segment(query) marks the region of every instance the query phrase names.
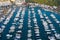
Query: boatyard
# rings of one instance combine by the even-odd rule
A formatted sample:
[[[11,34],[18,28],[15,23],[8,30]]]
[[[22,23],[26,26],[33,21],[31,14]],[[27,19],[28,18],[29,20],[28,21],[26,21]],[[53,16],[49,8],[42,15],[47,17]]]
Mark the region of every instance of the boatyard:
[[[10,0],[12,2],[8,2],[8,4],[3,3],[5,4],[4,5],[0,5],[0,40],[60,40],[60,14],[57,12],[52,9],[54,8],[55,9],[58,7],[54,6],[53,8],[49,6],[50,5],[46,5],[35,3],[26,3],[25,0],[22,1],[22,0],[21,1],[17,0],[18,1]],[[2,2],[1,4],[3,4]]]

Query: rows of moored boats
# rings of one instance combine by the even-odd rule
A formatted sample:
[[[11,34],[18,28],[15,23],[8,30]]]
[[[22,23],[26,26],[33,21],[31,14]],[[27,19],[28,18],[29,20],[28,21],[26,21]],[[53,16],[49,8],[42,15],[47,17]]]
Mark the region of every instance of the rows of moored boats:
[[[23,32],[22,29],[24,29],[24,26],[23,25],[24,25],[24,21],[25,21],[24,16],[27,16],[25,15],[26,13],[25,12],[26,11],[26,7],[23,8],[23,7],[19,7],[19,10],[17,11],[16,16],[13,18],[13,20],[11,20],[17,8],[14,8],[13,10],[11,8],[8,10],[7,14],[6,14],[7,16],[4,17],[1,17],[0,23],[2,24],[0,25],[0,38],[2,37],[2,33],[5,32],[5,29],[7,28],[7,25],[10,25],[10,27],[8,27],[9,29],[7,34],[5,34],[5,37],[6,37],[5,39],[11,39],[11,38],[15,40],[18,40],[21,39],[23,37],[22,34],[23,34]],[[27,9],[28,10],[28,26],[27,27],[28,27],[28,30],[27,30],[27,40],[33,40],[34,36],[35,36],[35,38],[36,40],[43,40],[44,38],[41,37],[41,34],[40,34],[41,32],[40,32],[41,30],[40,29],[41,27],[38,25],[38,19],[36,18],[36,12],[35,12],[35,9],[32,6],[31,9]],[[42,26],[44,28],[44,31],[45,31],[49,40],[56,40],[56,39],[60,39],[60,34],[57,32],[57,30],[54,25],[53,22],[50,20],[49,16],[47,16],[47,14],[45,13],[43,14],[42,11],[40,9],[37,9],[37,12],[39,12],[37,13],[39,15],[40,18],[39,19],[42,19],[40,20],[42,23],[43,26]],[[53,18],[56,23],[59,25],[60,24],[60,21],[56,17],[54,14],[51,13],[50,16],[51,18]],[[9,22],[14,21],[10,24]],[[31,17],[31,13],[33,16]],[[33,30],[34,30],[34,33],[33,33]],[[33,26],[33,24],[35,25]],[[12,12],[10,13],[10,12]],[[31,19],[31,18],[33,18]],[[45,20],[45,19],[47,19]],[[34,21],[32,22],[32,21]],[[34,23],[32,24],[32,23]],[[11,25],[11,24],[13,24]],[[18,25],[16,26],[16,25]],[[11,10],[12,10],[12,11]],[[38,17],[38,16],[37,16]],[[40,23],[40,22],[39,22]],[[3,34],[4,35],[4,34]],[[34,34],[34,35],[33,35]],[[32,37],[33,37],[33,38]]]

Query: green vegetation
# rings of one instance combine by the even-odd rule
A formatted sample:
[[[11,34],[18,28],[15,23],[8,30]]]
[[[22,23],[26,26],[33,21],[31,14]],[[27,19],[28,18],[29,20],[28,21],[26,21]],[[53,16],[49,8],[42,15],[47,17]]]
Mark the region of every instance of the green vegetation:
[[[43,4],[45,4],[53,6],[53,5],[58,6],[60,5],[60,0],[27,0],[27,2],[33,2]]]

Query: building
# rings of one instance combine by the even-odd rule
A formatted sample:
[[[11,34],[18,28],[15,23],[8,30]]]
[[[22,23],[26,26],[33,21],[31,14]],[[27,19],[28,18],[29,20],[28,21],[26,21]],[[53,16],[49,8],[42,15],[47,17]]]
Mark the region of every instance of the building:
[[[4,6],[11,5],[11,2],[8,0],[0,0],[0,6]]]
[[[26,0],[0,0],[0,6],[5,6],[13,4],[20,5],[26,2],[24,1]]]
[[[18,5],[25,3],[25,0],[15,0],[15,4]]]

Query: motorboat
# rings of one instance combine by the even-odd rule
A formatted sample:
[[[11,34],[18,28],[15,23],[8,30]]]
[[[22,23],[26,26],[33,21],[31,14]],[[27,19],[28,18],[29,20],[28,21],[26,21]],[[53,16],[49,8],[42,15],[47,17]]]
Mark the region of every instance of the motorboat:
[[[60,39],[60,34],[56,33],[55,32],[55,37],[58,39]]]
[[[53,14],[49,15],[53,18],[56,18]]]
[[[53,37],[48,36],[49,39],[52,40],[56,40],[55,37],[51,36]]]
[[[6,35],[7,39],[10,39],[13,35],[8,34]]]
[[[21,38],[21,34],[16,34],[16,38],[20,39]]]
[[[28,38],[27,40],[32,40],[32,38]]]
[[[30,33],[28,33],[28,37],[31,37],[33,35]]]

